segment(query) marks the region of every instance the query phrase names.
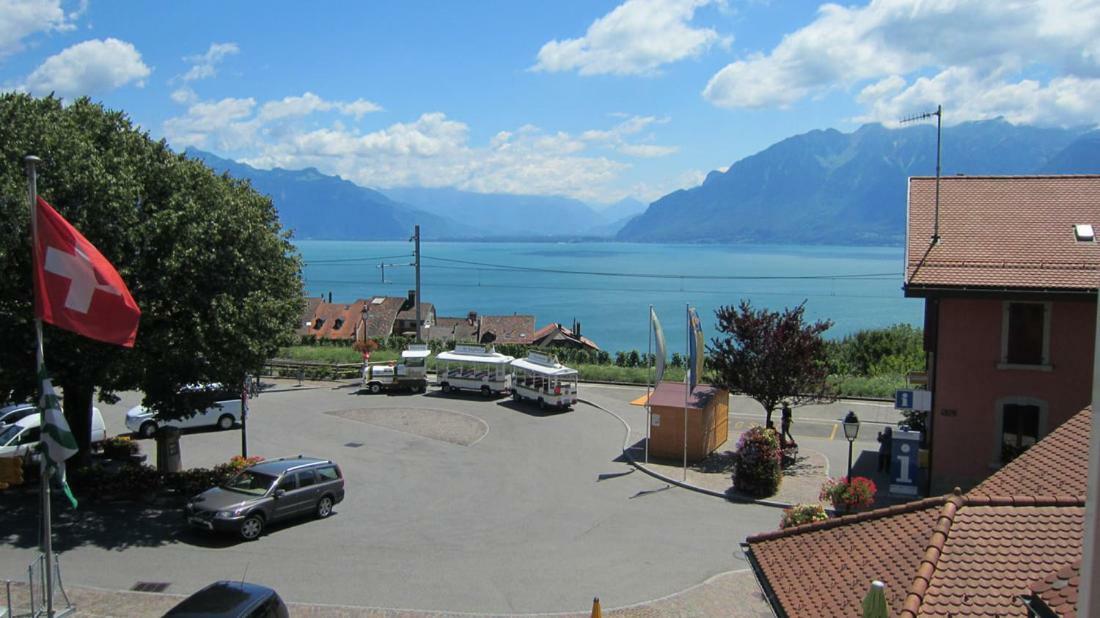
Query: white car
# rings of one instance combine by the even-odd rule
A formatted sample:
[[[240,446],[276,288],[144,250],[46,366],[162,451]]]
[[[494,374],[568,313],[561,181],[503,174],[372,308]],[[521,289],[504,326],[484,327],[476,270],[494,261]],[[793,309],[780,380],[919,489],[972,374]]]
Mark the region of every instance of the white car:
[[[3,406],[0,410],[0,425],[5,425],[14,423],[27,416],[38,413],[37,405],[30,403],[19,403]]]
[[[184,429],[215,426],[223,430],[231,429],[241,421],[241,400],[239,396],[235,397],[217,385],[207,387],[194,387],[187,390],[218,390],[217,399],[213,405],[187,418],[165,421],[156,418],[155,412],[143,406],[136,406],[127,411],[125,423],[127,428],[142,438],[152,438],[161,426],[166,426]]]
[[[40,440],[40,414],[30,414],[13,423],[0,426],[0,457],[25,457]],[[106,430],[102,416],[98,408],[93,408],[90,443],[96,445],[106,440]]]

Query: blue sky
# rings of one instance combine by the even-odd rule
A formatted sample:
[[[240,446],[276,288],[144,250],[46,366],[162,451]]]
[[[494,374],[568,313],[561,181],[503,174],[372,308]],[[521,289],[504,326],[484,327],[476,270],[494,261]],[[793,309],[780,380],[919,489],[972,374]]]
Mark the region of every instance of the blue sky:
[[[0,0],[0,88],[71,97],[86,95],[128,113],[143,129],[181,149],[191,145],[260,167],[317,168],[367,186],[452,186],[471,191],[565,195],[603,204],[629,196],[646,201],[699,183],[708,171],[723,168],[788,136],[820,128],[854,129],[864,122],[887,122],[944,104],[946,124],[1002,116],[1012,122],[1056,126],[1096,126],[1100,118],[1100,1],[1000,2],[957,0],[900,0],[844,5],[756,0],[497,1],[375,2],[61,2],[57,0]]]

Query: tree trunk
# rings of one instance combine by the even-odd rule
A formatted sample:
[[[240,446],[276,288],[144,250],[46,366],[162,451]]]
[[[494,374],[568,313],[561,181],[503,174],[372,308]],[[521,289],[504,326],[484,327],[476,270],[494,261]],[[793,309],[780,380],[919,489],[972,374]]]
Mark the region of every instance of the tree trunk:
[[[70,465],[81,466],[87,465],[90,461],[90,444],[94,387],[90,385],[65,383],[60,385],[63,392],[63,413],[79,448],[79,452],[70,461]]]
[[[774,429],[774,425],[772,419],[773,412],[775,407],[766,407],[766,421],[765,428],[770,428]]]

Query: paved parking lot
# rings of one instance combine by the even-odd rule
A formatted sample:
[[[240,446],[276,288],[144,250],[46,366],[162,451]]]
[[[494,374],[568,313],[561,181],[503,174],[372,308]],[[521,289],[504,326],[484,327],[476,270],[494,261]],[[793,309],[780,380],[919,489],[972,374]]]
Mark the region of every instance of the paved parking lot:
[[[476,396],[358,394],[354,389],[325,387],[267,392],[252,402],[248,431],[249,453],[270,457],[301,454],[333,458],[344,468],[348,495],[331,519],[275,527],[253,544],[205,535],[180,527],[179,513],[149,505],[122,504],[71,511],[57,502],[55,534],[67,583],[126,590],[139,581],[169,583],[168,592],[186,594],[215,579],[246,579],[272,585],[290,601],[412,609],[499,613],[584,611],[598,594],[606,607],[631,605],[677,593],[721,573],[746,568],[737,546],[748,534],[775,528],[779,513],[771,507],[733,504],[664,484],[625,465],[619,457],[627,435],[621,420],[583,403],[568,413],[543,413],[504,399],[489,401]],[[0,556],[0,575],[18,579],[33,556],[36,531],[32,507],[5,511],[2,537],[10,546]],[[184,466],[210,466],[240,451],[240,431],[186,434],[182,440]],[[640,409],[627,405],[632,392],[591,387],[583,395],[619,413],[635,427],[633,441],[644,428]],[[101,405],[110,433],[124,433],[123,414],[139,397],[131,393],[115,406]],[[142,448],[153,458],[153,441],[142,441]]]

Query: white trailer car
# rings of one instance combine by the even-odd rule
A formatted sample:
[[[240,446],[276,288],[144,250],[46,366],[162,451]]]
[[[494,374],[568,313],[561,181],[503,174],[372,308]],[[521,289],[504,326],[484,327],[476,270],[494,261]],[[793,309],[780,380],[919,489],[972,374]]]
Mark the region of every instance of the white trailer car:
[[[511,388],[511,378],[508,368],[514,357],[498,353],[491,347],[487,349],[482,346],[459,345],[452,351],[441,352],[436,358],[437,383],[443,391],[454,393],[462,389],[478,391],[487,397],[507,391]]]
[[[535,352],[530,352],[526,358],[512,361],[512,389],[513,397],[516,401],[527,400],[537,402],[540,408],[554,407],[566,409],[577,402],[578,392],[578,372],[559,363],[556,358]]]

